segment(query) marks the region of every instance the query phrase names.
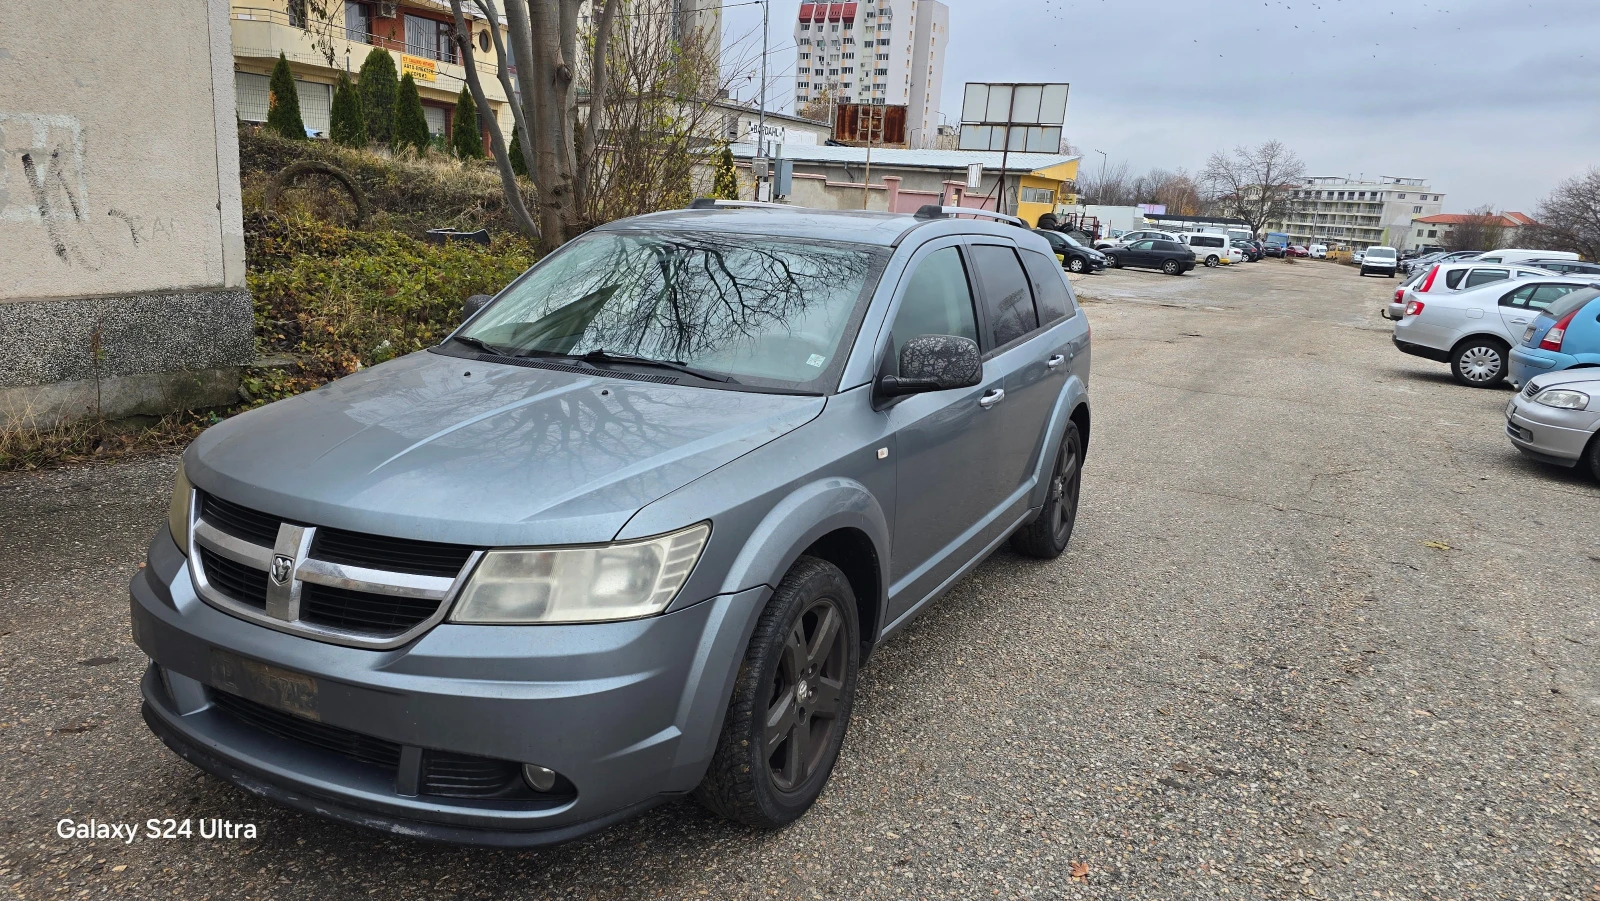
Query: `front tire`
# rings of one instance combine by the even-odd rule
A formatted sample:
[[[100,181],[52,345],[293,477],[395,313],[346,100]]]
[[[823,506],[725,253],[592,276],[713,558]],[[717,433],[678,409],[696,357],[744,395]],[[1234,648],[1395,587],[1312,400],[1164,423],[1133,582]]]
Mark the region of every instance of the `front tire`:
[[[1068,268],[1070,272],[1081,274],[1086,268],[1084,261],[1080,258],[1074,257],[1068,261]]]
[[[1015,532],[1010,539],[1011,547],[1019,553],[1042,559],[1054,559],[1064,551],[1070,541],[1075,522],[1080,490],[1083,453],[1081,434],[1076,423],[1069,420],[1053,467],[1049,491],[1044,507],[1034,521]]]
[[[1455,348],[1451,357],[1452,373],[1458,383],[1474,388],[1490,388],[1499,385],[1506,377],[1508,348],[1505,343],[1497,339],[1479,336],[1465,340]]]
[[[1600,435],[1591,440],[1584,460],[1593,478],[1600,482]]]
[[[789,569],[759,619],[739,672],[711,765],[693,796],[707,808],[729,819],[758,828],[777,829],[806,813],[825,786],[842,746],[856,686],[860,648],[856,602],[849,581],[836,566],[819,558],[803,556]]]
[[[1216,268],[1220,262],[1219,257],[1215,255],[1210,255],[1205,260],[1205,266],[1209,268]]]

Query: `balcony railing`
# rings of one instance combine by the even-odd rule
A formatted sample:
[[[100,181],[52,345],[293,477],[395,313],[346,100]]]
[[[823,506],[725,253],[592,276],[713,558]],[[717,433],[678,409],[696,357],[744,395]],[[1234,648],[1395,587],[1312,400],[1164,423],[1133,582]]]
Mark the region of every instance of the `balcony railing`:
[[[237,7],[231,11],[231,19],[239,21],[259,21],[302,30],[314,38],[321,36],[384,49],[416,57],[452,64],[461,64],[460,56],[453,44],[439,47],[414,44],[361,29],[349,27],[336,21],[313,29],[298,15],[280,9]],[[480,71],[491,73],[497,72],[497,66],[487,61],[474,60]]]

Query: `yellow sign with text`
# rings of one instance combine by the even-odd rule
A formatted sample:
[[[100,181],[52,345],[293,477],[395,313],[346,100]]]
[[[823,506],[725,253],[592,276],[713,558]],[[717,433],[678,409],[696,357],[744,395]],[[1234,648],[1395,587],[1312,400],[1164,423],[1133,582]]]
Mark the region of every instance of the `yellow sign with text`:
[[[411,75],[414,80],[432,82],[436,81],[437,70],[435,61],[431,59],[421,58],[408,55],[402,55],[402,73]]]

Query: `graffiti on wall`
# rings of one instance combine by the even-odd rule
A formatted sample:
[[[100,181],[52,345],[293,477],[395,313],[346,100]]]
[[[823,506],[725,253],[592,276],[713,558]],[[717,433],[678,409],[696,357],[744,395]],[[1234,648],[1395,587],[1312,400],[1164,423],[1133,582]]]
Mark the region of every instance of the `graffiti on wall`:
[[[86,132],[76,117],[58,114],[12,113],[0,111],[0,224],[36,225],[44,242],[61,263],[93,270],[99,269],[106,254],[105,247],[94,233],[86,170]],[[170,218],[157,217],[148,221],[139,216],[113,207],[104,214],[125,225],[133,247],[156,237],[171,237],[175,225]]]

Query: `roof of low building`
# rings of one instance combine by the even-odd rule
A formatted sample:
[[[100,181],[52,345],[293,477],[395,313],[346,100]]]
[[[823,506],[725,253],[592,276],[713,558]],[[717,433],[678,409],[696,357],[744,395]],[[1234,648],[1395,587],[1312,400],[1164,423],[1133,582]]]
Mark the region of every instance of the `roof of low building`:
[[[1477,221],[1480,217],[1474,214],[1435,214],[1435,215],[1413,218],[1413,222],[1438,225],[1459,225],[1466,222]],[[1503,227],[1512,228],[1537,225],[1537,221],[1523,213],[1514,211],[1495,215],[1496,222],[1492,223]]]
[[[873,147],[871,151],[872,166],[965,170],[970,163],[981,163],[986,171],[1001,170],[1002,153],[997,151],[972,151]],[[867,147],[783,144],[782,157],[798,162],[829,163],[864,165],[867,159]],[[1036,172],[1082,158],[1074,155],[1014,152],[1005,160],[1008,170],[1014,173]],[[756,152],[755,144],[732,144],[731,151],[736,158],[753,158]]]
[[[1146,213],[1143,218],[1158,222],[1199,223],[1217,223],[1229,225],[1235,225],[1248,228],[1250,224],[1245,220],[1240,218],[1206,215],[1158,214]]]

